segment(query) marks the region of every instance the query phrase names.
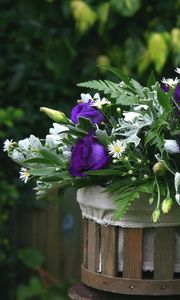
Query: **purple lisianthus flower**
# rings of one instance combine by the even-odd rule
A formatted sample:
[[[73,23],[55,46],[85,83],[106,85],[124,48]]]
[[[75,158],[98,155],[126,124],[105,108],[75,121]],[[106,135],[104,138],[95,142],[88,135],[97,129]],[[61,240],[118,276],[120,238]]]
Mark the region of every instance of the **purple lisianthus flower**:
[[[161,88],[166,94],[169,90],[169,85],[164,83],[161,83]]]
[[[176,102],[176,103],[180,104],[180,84],[178,84],[175,89],[174,94],[174,98]]]
[[[89,103],[80,103],[78,104],[72,109],[71,114],[71,120],[76,124],[78,124],[78,117],[80,117],[89,118],[92,122],[94,124],[100,124],[103,120],[104,122],[104,115],[95,107],[91,106],[91,101],[87,102]]]
[[[96,170],[104,168],[109,162],[110,160],[107,151],[104,146],[100,144],[92,134],[91,134],[79,139],[72,149],[71,161],[70,168],[69,167],[70,173],[74,176],[85,176],[84,172],[88,171],[89,170]]]

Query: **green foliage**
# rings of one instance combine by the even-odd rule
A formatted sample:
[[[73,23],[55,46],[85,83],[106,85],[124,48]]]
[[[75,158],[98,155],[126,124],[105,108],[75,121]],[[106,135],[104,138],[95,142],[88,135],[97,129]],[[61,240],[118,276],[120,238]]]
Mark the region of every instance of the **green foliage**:
[[[45,289],[43,285],[41,280],[37,277],[31,277],[31,278],[27,284],[25,285],[21,285],[18,287],[17,294],[17,300],[28,300],[32,299],[45,300],[68,300],[67,295],[66,297],[68,287],[70,286],[70,283],[63,283],[56,287],[50,287]]]
[[[132,181],[127,182],[126,178],[125,180],[117,181],[115,182],[110,184],[110,185],[106,190],[112,194],[112,200],[113,200],[115,204],[117,209],[115,215],[116,220],[118,220],[122,218],[126,213],[133,202],[133,201],[137,201],[140,197],[141,193],[152,193],[152,182],[143,183],[143,184],[136,185],[136,189],[132,183]]]
[[[18,253],[18,257],[24,264],[26,266],[31,269],[36,269],[36,268],[41,266],[44,260],[44,257],[35,249],[28,248],[28,249],[19,250]]]
[[[156,71],[158,72],[161,71],[167,59],[168,53],[168,47],[165,35],[165,33],[153,33],[155,32],[151,33],[148,39],[148,50],[150,57],[151,61],[154,63]]]

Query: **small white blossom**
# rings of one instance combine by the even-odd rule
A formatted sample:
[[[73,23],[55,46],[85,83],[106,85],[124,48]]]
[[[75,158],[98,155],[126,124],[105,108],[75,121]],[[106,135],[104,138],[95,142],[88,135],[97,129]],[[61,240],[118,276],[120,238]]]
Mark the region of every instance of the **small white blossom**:
[[[98,107],[98,109],[102,109],[102,106],[106,104],[111,104],[110,100],[109,102],[104,96],[101,100],[99,93],[96,93],[93,97],[89,94],[83,94],[82,92],[81,97],[81,102],[86,103],[90,102],[90,105],[93,106]]]
[[[111,155],[115,158],[120,159],[121,155],[122,157],[123,152],[125,152],[126,147],[126,143],[123,142],[125,141],[120,140],[116,140],[118,141],[115,141],[112,143],[108,145],[108,149],[110,154]]]
[[[94,106],[98,108],[98,109],[102,109],[102,106],[107,104],[111,104],[110,100],[109,102],[105,97],[101,99],[95,99],[93,103],[92,102],[91,106]]]
[[[176,73],[180,74],[180,68],[178,66],[175,70]]]
[[[163,78],[162,80],[162,84],[163,83],[171,87],[175,87],[179,82],[179,79],[176,77],[175,79],[169,78],[165,79],[167,78]]]
[[[22,167],[20,171],[20,179],[25,183],[27,183],[28,180],[30,175],[27,169],[23,167]]]
[[[3,150],[4,152],[8,152],[9,151],[11,146],[12,146],[13,142],[12,138],[11,140],[7,139],[6,139],[4,143]]]
[[[180,153],[180,150],[177,142],[175,141],[177,140],[165,140],[164,146],[164,150],[168,152],[169,153],[173,154],[174,153]]]
[[[120,81],[119,84],[119,86],[123,88],[125,85],[124,81]]]

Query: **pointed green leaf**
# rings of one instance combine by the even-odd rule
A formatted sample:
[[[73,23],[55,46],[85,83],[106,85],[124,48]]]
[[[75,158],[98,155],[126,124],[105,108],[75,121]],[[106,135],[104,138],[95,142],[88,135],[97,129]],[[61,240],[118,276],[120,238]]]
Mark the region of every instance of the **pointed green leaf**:
[[[56,172],[56,168],[54,167],[45,167],[41,168],[37,168],[28,170],[28,172],[31,174],[29,175],[38,176],[49,176],[55,173]]]
[[[139,98],[135,97],[137,96],[131,96],[123,95],[119,97],[118,97],[116,101],[116,104],[127,105],[127,106],[135,104],[138,104],[139,102]]]
[[[64,166],[64,160],[57,155],[47,150],[43,149],[39,150],[39,152],[42,156],[48,160],[53,164],[60,166]]]
[[[77,128],[83,129],[83,131],[89,132],[90,129],[94,129],[96,128],[89,118],[82,117],[78,117],[78,123]]]
[[[164,108],[168,113],[169,110],[170,112],[172,108],[171,104],[171,100],[169,94],[165,93],[161,88],[160,86],[157,91],[158,95],[158,98],[159,102]]]
[[[127,75],[126,75],[121,71],[117,68],[107,65],[105,65],[100,67],[103,67],[114,74],[115,75],[121,80],[128,86],[133,90],[134,90],[134,88],[130,81],[130,80]]]
[[[38,157],[34,157],[36,158],[32,158],[24,160],[23,163],[26,163],[24,164],[29,163],[27,164],[31,163],[35,163],[38,164],[36,163],[45,164],[49,164],[52,162],[46,158]]]
[[[155,75],[153,71],[151,71],[150,75],[149,75],[147,83],[147,87],[150,88],[154,85],[155,85],[156,81],[157,81],[155,77]]]

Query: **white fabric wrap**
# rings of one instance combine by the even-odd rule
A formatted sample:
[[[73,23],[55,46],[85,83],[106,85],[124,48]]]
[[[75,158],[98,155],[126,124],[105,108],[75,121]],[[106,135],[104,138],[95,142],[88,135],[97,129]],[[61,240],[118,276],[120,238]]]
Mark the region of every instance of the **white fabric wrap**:
[[[180,207],[176,204],[173,205],[173,207],[169,213],[165,215],[161,214],[160,221],[158,224],[153,224],[151,216],[155,206],[149,206],[147,194],[143,194],[141,198],[134,201],[130,207],[126,215],[119,220],[114,220],[114,212],[116,207],[108,193],[104,192],[104,188],[100,186],[92,186],[90,187],[82,188],[78,190],[77,195],[77,200],[80,206],[82,213],[83,218],[86,218],[94,221],[99,224],[107,226],[108,225],[119,226],[118,254],[118,263],[119,271],[123,271],[123,231],[122,227],[127,228],[145,228],[144,232],[143,243],[143,271],[154,271],[154,264],[153,260],[154,254],[154,232],[153,228],[155,227],[174,226],[179,226],[179,228],[177,227],[175,241],[175,257],[174,272],[180,272]],[[100,268],[101,271],[101,265]]]

